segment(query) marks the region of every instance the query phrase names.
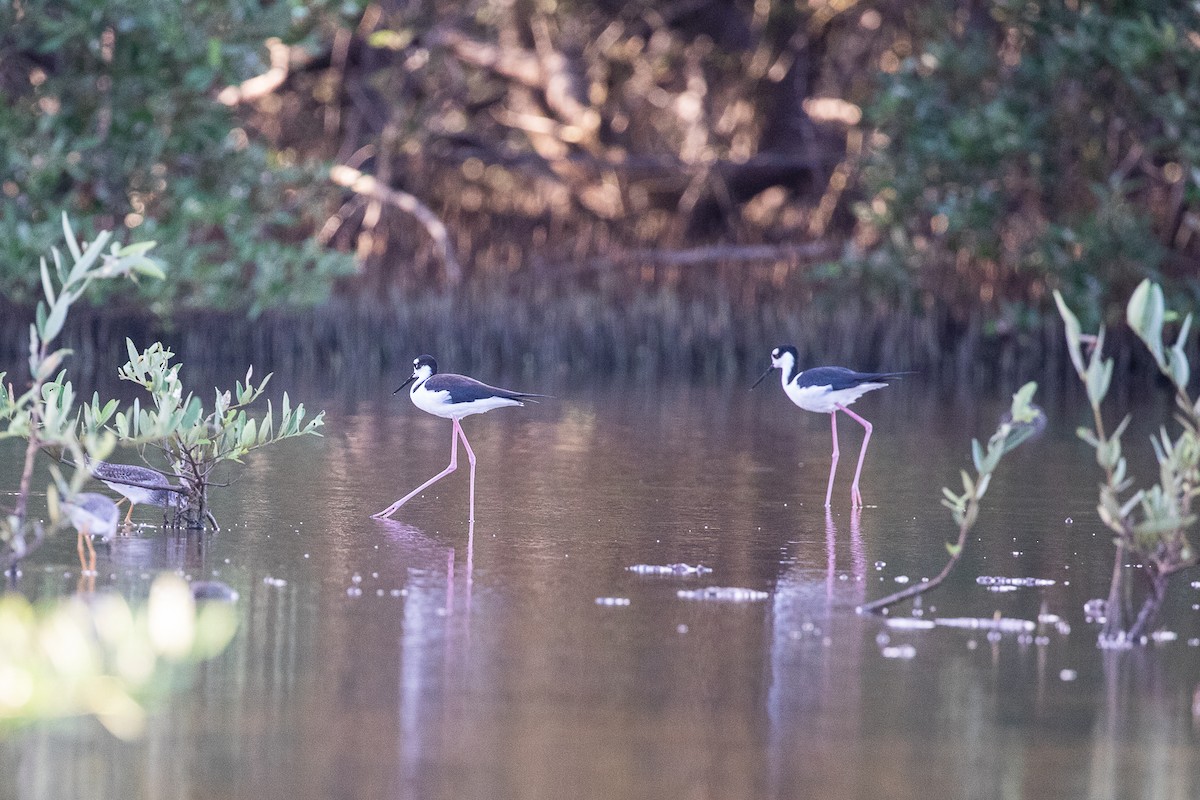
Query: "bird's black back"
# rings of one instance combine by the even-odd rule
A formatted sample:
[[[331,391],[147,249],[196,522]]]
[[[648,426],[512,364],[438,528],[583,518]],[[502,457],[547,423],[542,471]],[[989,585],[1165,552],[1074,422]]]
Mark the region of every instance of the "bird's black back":
[[[865,383],[882,382],[886,383],[907,373],[899,372],[879,372],[871,373],[859,372],[842,367],[817,367],[803,370],[796,380],[798,387],[823,386],[829,386],[834,391],[851,388]]]

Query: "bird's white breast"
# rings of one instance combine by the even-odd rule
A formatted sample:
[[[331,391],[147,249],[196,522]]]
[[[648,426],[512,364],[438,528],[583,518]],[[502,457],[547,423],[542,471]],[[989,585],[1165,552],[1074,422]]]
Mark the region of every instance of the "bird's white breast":
[[[444,418],[453,419],[486,412],[500,407],[524,405],[520,402],[509,398],[489,397],[462,403],[452,403],[449,390],[431,391],[425,388],[425,384],[422,382],[411,390],[410,397],[415,406],[428,413]]]
[[[109,488],[127,498],[136,504],[147,504],[151,503],[154,494],[154,490],[134,485],[103,481]]]
[[[877,382],[869,382],[834,391],[831,386],[810,386],[800,387],[794,381],[784,385],[784,390],[793,403],[802,409],[818,413],[833,413],[839,406],[848,406],[870,391],[885,387],[887,383]]]

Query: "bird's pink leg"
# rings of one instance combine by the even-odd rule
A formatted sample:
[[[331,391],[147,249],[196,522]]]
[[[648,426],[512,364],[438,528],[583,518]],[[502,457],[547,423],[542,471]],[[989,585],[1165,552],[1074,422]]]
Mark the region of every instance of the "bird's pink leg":
[[[464,432],[461,427],[459,420],[455,419],[454,424],[466,450],[470,467],[470,493],[469,522],[473,524],[474,516],[475,478],[476,458]]]
[[[450,462],[447,468],[433,477],[387,508],[371,516],[376,519],[384,519],[389,517],[398,509],[415,496],[434,483],[456,470],[457,466],[457,445],[458,437],[461,431],[457,420],[454,420],[452,430],[452,448]],[[472,473],[473,471],[473,455],[472,457]]]
[[[865,428],[865,434],[852,486],[852,506],[861,508],[864,504],[859,487],[859,481],[868,445],[873,428],[871,423],[844,406],[838,405],[838,408],[858,422]]]
[[[825,507],[829,508],[831,504],[831,496],[836,468],[839,458],[839,451],[837,427],[836,414],[836,410],[830,413],[831,418],[832,434],[832,448],[831,464],[827,488],[827,492],[825,502]]]

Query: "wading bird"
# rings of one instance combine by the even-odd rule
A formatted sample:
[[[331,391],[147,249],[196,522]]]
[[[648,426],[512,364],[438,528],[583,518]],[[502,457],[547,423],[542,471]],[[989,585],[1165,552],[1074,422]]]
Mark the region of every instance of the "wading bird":
[[[797,349],[792,346],[775,347],[771,354],[771,365],[753,385],[752,389],[764,380],[773,369],[781,369],[783,389],[793,403],[804,410],[831,415],[832,439],[832,458],[825,502],[826,507],[830,506],[835,472],[839,456],[836,412],[841,410],[864,427],[865,433],[851,489],[852,505],[859,508],[864,504],[858,484],[873,425],[847,407],[866,393],[887,386],[889,381],[906,373],[861,373],[842,367],[816,367],[801,371],[797,365]]]
[[[377,519],[387,518],[412,498],[457,468],[457,444],[460,437],[466,451],[470,465],[470,522],[474,520],[475,473],[476,459],[460,423],[461,418],[506,406],[523,406],[525,401],[533,401],[546,396],[507,390],[490,386],[468,377],[455,374],[439,374],[436,360],[430,355],[422,355],[413,360],[413,373],[393,394],[398,393],[411,383],[410,397],[414,405],[427,413],[452,420],[452,451],[448,467],[384,510],[373,515]]]
[[[120,516],[118,507],[111,499],[99,493],[85,492],[76,495],[73,499],[61,501],[61,507],[66,513],[71,524],[77,531],[77,548],[83,572],[95,573],[96,554],[92,541],[92,536],[100,536],[103,541],[110,541],[115,534]],[[84,556],[85,545],[88,552],[88,558]]]
[[[129,500],[129,508],[123,524],[129,524],[134,506],[138,504],[150,505],[166,509],[179,507],[185,498],[181,492],[173,490],[171,483],[162,473],[150,468],[92,460],[90,463],[93,476],[124,497],[119,503]]]

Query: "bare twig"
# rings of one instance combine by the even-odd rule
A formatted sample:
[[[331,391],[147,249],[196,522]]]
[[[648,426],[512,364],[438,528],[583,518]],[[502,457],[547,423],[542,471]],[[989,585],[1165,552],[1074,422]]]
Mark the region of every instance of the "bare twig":
[[[255,101],[272,93],[283,85],[287,78],[289,69],[290,48],[279,39],[274,37],[266,40],[271,66],[266,72],[242,82],[241,84],[228,86],[221,90],[217,97],[218,102],[231,107],[244,103]]]
[[[463,276],[462,269],[457,259],[445,225],[430,208],[412,194],[384,185],[373,177],[349,166],[337,165],[330,170],[331,180],[336,184],[347,188],[357,194],[389,204],[411,215],[420,222],[433,241],[443,263],[448,283],[453,286],[460,284]]]

